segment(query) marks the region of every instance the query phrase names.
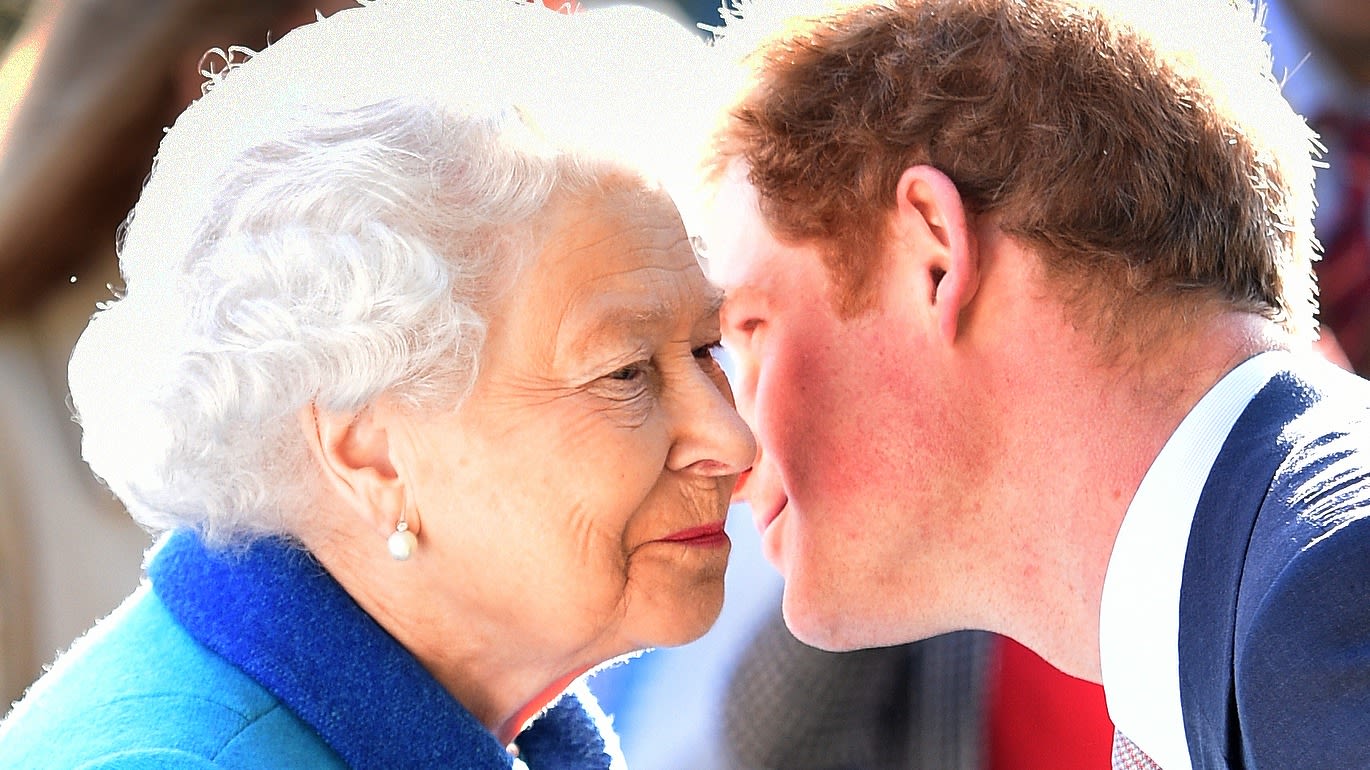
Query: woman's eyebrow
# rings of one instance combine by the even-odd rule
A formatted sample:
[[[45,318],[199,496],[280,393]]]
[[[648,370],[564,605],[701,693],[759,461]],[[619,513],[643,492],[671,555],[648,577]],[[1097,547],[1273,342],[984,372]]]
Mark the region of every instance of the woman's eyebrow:
[[[590,306],[585,307],[575,314],[571,324],[561,324],[561,333],[572,332],[577,339],[569,340],[571,350],[583,353],[591,346],[627,332],[663,326],[678,318],[679,310],[667,302],[642,301],[643,297],[633,297],[623,301],[612,295],[606,295]],[[704,322],[713,323],[718,317],[725,298],[722,291],[711,286],[705,291],[703,307],[693,320],[696,324]]]

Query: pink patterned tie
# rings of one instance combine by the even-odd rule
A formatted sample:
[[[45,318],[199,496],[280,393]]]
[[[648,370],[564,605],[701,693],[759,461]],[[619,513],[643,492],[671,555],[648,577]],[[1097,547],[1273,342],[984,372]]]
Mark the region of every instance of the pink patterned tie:
[[[1120,732],[1115,730],[1112,751],[1112,770],[1162,770],[1162,768],[1129,739]]]

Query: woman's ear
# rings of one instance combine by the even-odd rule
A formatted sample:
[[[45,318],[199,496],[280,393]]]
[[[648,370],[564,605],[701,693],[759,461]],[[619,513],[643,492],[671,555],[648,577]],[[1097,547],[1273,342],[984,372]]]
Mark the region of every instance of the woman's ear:
[[[322,476],[341,501],[383,537],[392,533],[406,505],[405,482],[392,459],[391,427],[374,406],[368,406],[358,412],[327,412],[310,403],[300,410],[298,417],[306,441],[320,468]],[[411,514],[408,525],[411,530],[417,530],[417,522]]]
[[[901,250],[905,257],[915,260],[915,266],[924,276],[929,292],[927,298],[940,336],[948,343],[954,342],[958,332],[961,314],[975,295],[979,280],[979,257],[973,232],[968,228],[966,211],[958,189],[949,177],[932,166],[920,165],[905,169],[897,184],[896,231],[904,241]]]

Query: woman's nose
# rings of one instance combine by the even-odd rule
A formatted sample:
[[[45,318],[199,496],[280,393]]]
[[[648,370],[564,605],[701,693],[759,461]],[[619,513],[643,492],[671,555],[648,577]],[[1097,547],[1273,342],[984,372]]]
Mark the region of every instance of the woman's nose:
[[[675,440],[667,463],[674,470],[691,470],[709,476],[723,476],[740,474],[752,466],[758,451],[754,436],[733,405],[730,394],[703,373],[688,386],[688,395],[677,399],[672,417],[675,424]]]

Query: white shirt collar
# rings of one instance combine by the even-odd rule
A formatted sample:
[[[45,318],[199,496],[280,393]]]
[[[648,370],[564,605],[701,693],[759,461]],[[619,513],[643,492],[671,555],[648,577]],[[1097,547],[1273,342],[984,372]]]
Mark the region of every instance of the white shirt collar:
[[[1101,603],[1100,650],[1103,680],[1110,716],[1117,728],[1166,770],[1191,770],[1179,695],[1178,631],[1180,587],[1188,538],[1197,503],[1212,466],[1228,434],[1248,403],[1276,372],[1288,367],[1288,354],[1263,353],[1241,363],[1212,387],[1185,417],[1148,469],[1125,515],[1108,564]]]

